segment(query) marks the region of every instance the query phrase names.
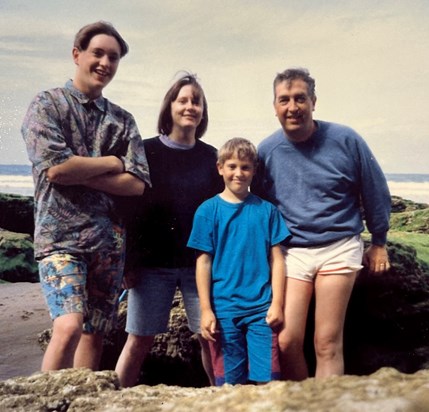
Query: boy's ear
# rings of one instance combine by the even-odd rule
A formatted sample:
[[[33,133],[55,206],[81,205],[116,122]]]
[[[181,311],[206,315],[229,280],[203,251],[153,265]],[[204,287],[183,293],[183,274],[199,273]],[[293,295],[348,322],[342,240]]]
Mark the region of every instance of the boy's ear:
[[[219,163],[221,162],[216,162],[216,164],[218,171],[219,175],[223,175],[223,164]]]

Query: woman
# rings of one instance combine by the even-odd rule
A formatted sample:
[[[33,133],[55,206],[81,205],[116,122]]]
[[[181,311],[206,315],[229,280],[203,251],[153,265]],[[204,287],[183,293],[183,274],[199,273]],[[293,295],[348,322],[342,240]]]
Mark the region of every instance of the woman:
[[[138,205],[138,211],[128,228],[127,271],[136,282],[129,292],[126,330],[129,334],[116,367],[120,382],[123,387],[134,386],[137,382],[142,364],[152,345],[155,335],[167,331],[170,308],[177,286],[182,292],[190,330],[197,334],[201,345],[202,361],[210,382],[213,383],[213,373],[211,367],[209,350],[206,342],[199,333],[200,318],[198,297],[195,280],[195,253],[186,246],[192,226],[194,212],[201,203],[222,190],[222,182],[216,168],[216,149],[200,140],[208,126],[208,112],[206,99],[203,90],[194,75],[186,74],[178,79],[165,94],[158,120],[158,136],[144,141],[153,187],[145,192]]]

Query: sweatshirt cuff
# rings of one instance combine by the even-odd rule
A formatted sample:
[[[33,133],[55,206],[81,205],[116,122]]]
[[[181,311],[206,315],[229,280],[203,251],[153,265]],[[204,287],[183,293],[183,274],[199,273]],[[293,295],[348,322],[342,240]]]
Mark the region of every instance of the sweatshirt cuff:
[[[375,245],[384,246],[387,242],[387,232],[383,232],[385,233],[372,233],[371,243]]]

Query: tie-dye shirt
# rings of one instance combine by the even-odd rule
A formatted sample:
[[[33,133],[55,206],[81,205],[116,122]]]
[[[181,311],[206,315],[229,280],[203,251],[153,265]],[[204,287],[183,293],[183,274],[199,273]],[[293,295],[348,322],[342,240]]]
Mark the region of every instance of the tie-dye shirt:
[[[35,233],[34,237],[35,255],[37,260],[55,253],[83,254],[108,248],[120,247],[123,240],[123,226],[115,202],[115,196],[80,185],[68,186],[47,182],[46,173],[48,168],[62,163],[75,155],[91,157],[114,155],[122,160],[126,170],[150,185],[149,171],[143,143],[133,116],[123,109],[101,96],[91,103],[88,97],[75,88],[70,79],[63,88],[57,88],[39,93],[30,104],[22,126],[22,134],[26,144],[29,158],[33,165],[33,177],[35,185]]]

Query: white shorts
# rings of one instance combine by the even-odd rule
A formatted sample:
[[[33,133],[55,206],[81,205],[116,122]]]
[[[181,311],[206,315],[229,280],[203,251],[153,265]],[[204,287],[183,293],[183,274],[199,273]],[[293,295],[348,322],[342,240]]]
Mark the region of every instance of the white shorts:
[[[348,274],[361,270],[363,267],[362,263],[363,253],[363,242],[359,234],[355,236],[348,237],[327,245],[319,247],[298,247],[284,248],[286,268],[286,276],[292,278],[309,282],[313,282],[317,275],[325,275]]]

